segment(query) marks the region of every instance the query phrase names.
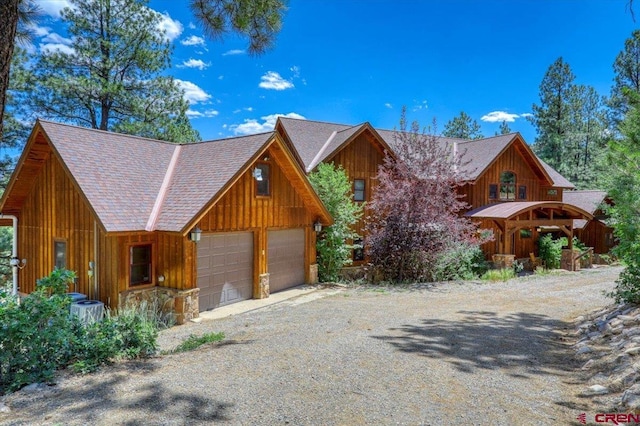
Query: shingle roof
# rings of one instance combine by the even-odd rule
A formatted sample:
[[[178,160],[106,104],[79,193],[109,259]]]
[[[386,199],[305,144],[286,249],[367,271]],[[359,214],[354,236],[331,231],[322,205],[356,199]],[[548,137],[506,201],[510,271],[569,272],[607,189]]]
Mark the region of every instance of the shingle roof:
[[[341,124],[280,117],[279,120],[292,143],[296,149],[307,171],[331,155],[352,135],[362,128],[365,124],[353,126]],[[474,180],[478,178],[504,149],[517,137],[518,132],[481,139],[471,140],[438,136],[437,141],[446,148],[453,150],[453,143],[458,144],[458,151],[463,157],[463,166],[460,171],[466,173],[467,179]],[[553,187],[574,189],[574,185],[534,154],[534,158],[539,161],[542,168],[551,179]],[[395,130],[374,129],[392,150],[395,143]]]
[[[563,202],[577,206],[593,214],[594,214],[605,199],[607,195],[606,191],[594,190],[578,190],[574,191],[563,191]]]
[[[72,126],[40,120],[40,124],[51,144],[108,232],[148,230],[148,224],[154,221],[154,230],[181,231],[195,215],[205,208],[214,197],[273,136],[273,132],[215,141],[181,145],[126,135]],[[154,205],[158,209],[157,220],[151,221]],[[169,167],[173,157],[175,163],[172,173]]]

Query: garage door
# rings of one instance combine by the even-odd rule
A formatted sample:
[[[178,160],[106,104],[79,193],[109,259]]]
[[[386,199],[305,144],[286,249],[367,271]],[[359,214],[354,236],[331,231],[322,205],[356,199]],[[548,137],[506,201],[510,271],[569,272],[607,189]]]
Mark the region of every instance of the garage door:
[[[268,261],[269,285],[271,293],[302,284],[304,284],[305,278],[304,263],[305,241],[304,229],[290,229],[288,230],[269,231],[267,236],[268,240]]]
[[[197,284],[200,289],[199,296],[199,309],[203,311],[252,298],[253,286],[253,233],[215,233],[213,234],[203,234],[197,245]]]

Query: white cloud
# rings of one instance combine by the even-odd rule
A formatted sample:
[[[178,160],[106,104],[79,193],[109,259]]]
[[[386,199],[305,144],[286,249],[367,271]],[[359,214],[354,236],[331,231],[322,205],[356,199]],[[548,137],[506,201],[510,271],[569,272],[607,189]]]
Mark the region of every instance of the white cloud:
[[[52,29],[49,27],[33,25],[28,26],[28,30],[32,32],[36,37],[42,37],[48,35]]]
[[[51,16],[55,18],[60,18],[60,11],[66,7],[72,7],[71,3],[67,0],[37,0],[36,2],[44,14]]]
[[[533,117],[533,114],[531,113],[524,113],[519,115],[521,116],[519,117],[525,118],[529,117]]]
[[[193,30],[196,29],[196,25],[192,22],[189,22],[188,27],[188,28]]]
[[[218,78],[218,80],[223,80],[224,79],[224,75],[219,75]]]
[[[300,75],[300,69],[299,67],[294,65],[294,66],[291,67],[290,70],[293,74],[293,78],[298,78]]]
[[[190,118],[196,119],[197,118],[215,117],[215,116],[219,115],[219,111],[215,110],[206,110],[203,112],[198,111],[191,109],[186,110],[186,115]]]
[[[161,31],[163,31],[168,40],[172,41],[179,37],[183,30],[183,25],[178,21],[171,18],[168,13],[161,13],[157,12],[160,16],[161,20],[158,26]]]
[[[199,59],[195,59],[191,58],[189,60],[185,61],[180,65],[177,65],[178,68],[196,68],[202,70],[207,68],[211,65],[210,63],[206,63]]]
[[[205,39],[201,37],[193,35],[189,37],[180,41],[181,44],[187,46],[196,46],[200,45],[204,46],[205,44]]]
[[[178,79],[175,79],[176,84],[184,91],[184,98],[190,103],[188,104],[193,104],[205,102],[212,98],[211,96],[198,86],[191,82]]]
[[[59,52],[65,54],[74,55],[75,53],[74,49],[65,44],[57,43],[47,43],[43,44],[39,44],[39,48],[41,52],[49,54]]]
[[[43,42],[57,44],[71,45],[72,44],[72,40],[68,38],[63,37],[56,33],[48,33],[42,40]]]
[[[513,114],[502,111],[493,111],[481,117],[481,120],[485,122],[504,122],[502,121],[510,122],[514,122],[516,118],[521,117],[517,114]]]
[[[228,126],[236,135],[246,135],[267,132],[272,131],[274,128],[278,117],[294,118],[299,119],[306,119],[303,116],[296,113],[290,113],[286,114],[273,114],[261,117],[262,123],[255,119],[247,119],[241,124]]]
[[[413,112],[419,111],[423,109],[427,109],[428,108],[428,104],[426,100],[418,101],[414,100],[414,105],[412,109]]]
[[[387,108],[392,109],[393,107],[394,106],[390,103],[386,103],[383,105]]]
[[[223,53],[222,56],[236,55],[240,55],[245,53],[245,50],[235,49],[231,49],[233,50],[229,50]]]
[[[279,73],[273,71],[269,71],[261,77],[261,82],[259,83],[259,87],[264,89],[273,90],[284,90],[289,89],[294,87],[294,84],[292,82],[281,77]]]
[[[233,114],[235,114],[239,113],[243,111],[251,112],[253,111],[253,107],[244,107],[246,108],[237,109],[233,111]]]

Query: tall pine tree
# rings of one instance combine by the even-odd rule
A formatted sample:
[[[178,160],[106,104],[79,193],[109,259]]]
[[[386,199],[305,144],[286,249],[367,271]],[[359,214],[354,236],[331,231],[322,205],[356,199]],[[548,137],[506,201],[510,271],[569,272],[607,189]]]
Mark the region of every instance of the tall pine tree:
[[[468,139],[481,139],[485,136],[482,135],[480,125],[462,110],[459,115],[446,123],[444,129],[443,136],[455,138]]]

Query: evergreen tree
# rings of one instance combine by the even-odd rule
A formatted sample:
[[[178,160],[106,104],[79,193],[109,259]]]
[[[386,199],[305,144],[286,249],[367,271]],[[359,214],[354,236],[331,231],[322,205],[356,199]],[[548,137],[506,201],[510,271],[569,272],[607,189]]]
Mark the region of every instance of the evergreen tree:
[[[503,121],[500,126],[499,128],[499,132],[496,132],[496,135],[505,135],[513,132],[506,121]]]
[[[32,69],[30,89],[25,99],[34,112],[40,116],[96,129],[115,131],[166,140],[176,119],[186,112],[188,104],[183,97],[183,93],[171,77],[161,75],[170,65],[171,45],[162,32],[158,31],[161,15],[147,7],[145,2],[134,0],[70,0],[74,8],[65,8],[61,13],[62,20],[67,24],[71,40],[71,52],[55,51],[42,51]]]
[[[481,129],[479,124],[467,114],[463,111],[461,111],[459,116],[457,116],[445,124],[443,136],[464,139],[481,139],[485,137],[481,134]]]
[[[610,118],[611,122],[611,126],[614,130],[624,118],[629,108],[628,101],[628,97],[622,93],[626,90],[631,90],[640,94],[640,30],[635,30],[630,38],[625,41],[624,49],[618,54],[613,65],[614,75],[614,85],[611,90],[611,95],[608,101],[611,112]]]

